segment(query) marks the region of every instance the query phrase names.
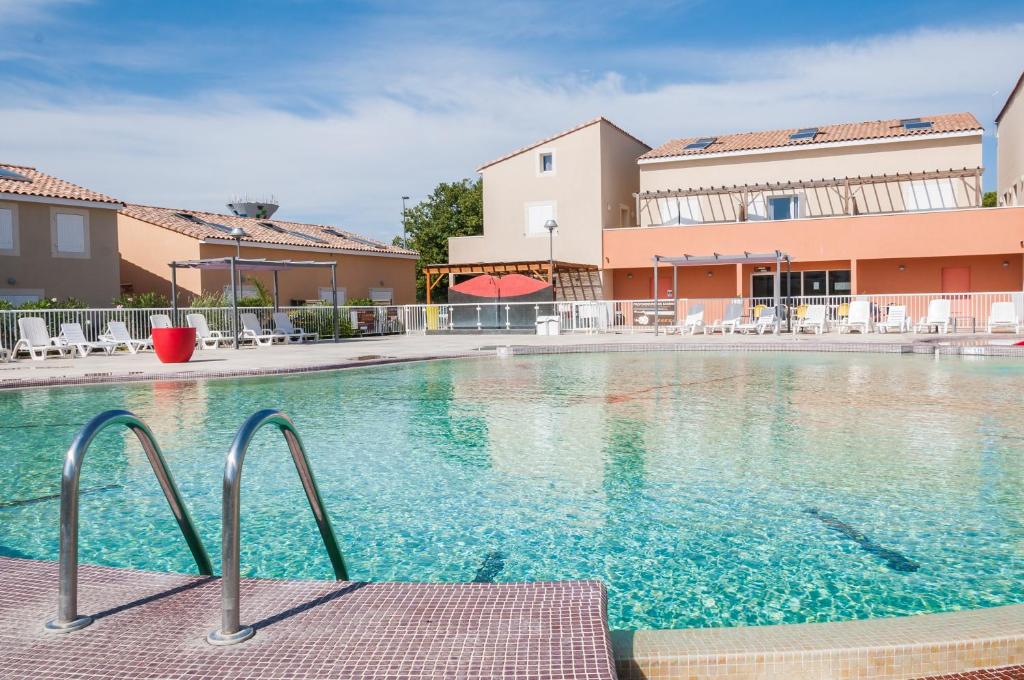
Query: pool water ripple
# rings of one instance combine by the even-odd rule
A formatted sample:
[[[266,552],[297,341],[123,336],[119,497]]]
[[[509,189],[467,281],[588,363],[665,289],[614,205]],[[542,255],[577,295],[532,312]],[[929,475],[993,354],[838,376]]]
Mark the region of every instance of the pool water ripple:
[[[599,578],[609,586],[609,621],[614,628],[667,628],[831,621],[993,606],[1023,601],[1024,559],[1024,363],[999,359],[853,354],[610,353],[536,356],[480,361],[446,361],[279,377],[7,391],[0,394],[0,555],[56,559],[60,463],[76,427],[104,408],[129,408],[153,428],[216,566],[219,561],[220,483],[226,449],[244,418],[259,408],[278,407],[293,416],[310,453],[312,464],[354,580],[496,581]],[[189,572],[195,568],[138,443],[128,431],[107,430],[98,437],[83,468],[82,489],[104,489],[81,496],[81,560],[104,565]],[[333,573],[281,436],[269,428],[259,432],[244,465],[242,489],[242,563],[244,576],[329,579]]]

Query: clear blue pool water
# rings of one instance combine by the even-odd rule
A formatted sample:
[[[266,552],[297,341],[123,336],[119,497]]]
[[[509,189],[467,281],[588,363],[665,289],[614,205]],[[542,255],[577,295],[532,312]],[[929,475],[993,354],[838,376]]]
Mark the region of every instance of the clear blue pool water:
[[[1024,361],[850,354],[776,354],[618,353],[449,361],[285,377],[0,392],[0,555],[57,558],[59,472],[64,451],[81,423],[105,408],[129,408],[148,421],[155,431],[215,563],[219,562],[220,482],[226,448],[243,419],[260,407],[280,407],[295,417],[354,577],[361,580],[494,581],[597,578],[608,584],[610,625],[615,628],[666,628],[832,621],[995,606],[1024,600]],[[185,572],[195,569],[137,442],[125,431],[109,430],[91,448],[82,479],[81,560],[86,563]],[[331,578],[330,566],[282,439],[269,428],[258,435],[243,476],[242,573],[262,577]]]

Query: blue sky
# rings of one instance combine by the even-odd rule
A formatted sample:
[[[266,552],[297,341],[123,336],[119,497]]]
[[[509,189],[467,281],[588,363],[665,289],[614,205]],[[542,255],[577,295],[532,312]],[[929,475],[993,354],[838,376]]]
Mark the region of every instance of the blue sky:
[[[316,0],[218,2],[119,0],[0,0],[0,161],[28,164],[129,201],[218,211],[235,194],[277,195],[283,218],[331,222],[383,238],[400,230],[400,195],[422,198],[439,181],[475,176],[476,165],[523,144],[603,114],[654,146],[672,137],[969,110],[986,126],[987,189],[994,177],[993,117],[1024,65],[1024,25],[1019,2],[810,2],[640,1],[486,2],[323,2]]]

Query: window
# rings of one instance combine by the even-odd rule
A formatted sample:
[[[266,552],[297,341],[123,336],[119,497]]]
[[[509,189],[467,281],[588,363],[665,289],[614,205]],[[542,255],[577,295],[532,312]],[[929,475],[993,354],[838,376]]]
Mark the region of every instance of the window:
[[[816,128],[807,128],[801,129],[789,135],[789,140],[813,139],[818,133],[820,129]]]
[[[539,170],[540,174],[554,173],[554,156],[553,152],[548,151],[539,153]]]
[[[911,211],[950,208],[957,208],[954,187],[950,180],[929,179],[925,180],[915,180],[901,183],[901,191],[905,210]]]
[[[52,235],[53,241],[53,252],[57,255],[80,256],[88,256],[87,212],[82,211],[71,212],[62,210],[53,212],[53,231]]]
[[[388,305],[393,302],[393,288],[370,288],[369,293],[371,301],[376,304],[383,304]]]
[[[929,129],[933,126],[933,121],[925,121],[919,118],[909,118],[907,119],[900,119],[900,125],[906,130]]]
[[[543,203],[527,204],[526,209],[526,236],[548,236],[548,231],[544,225],[548,220],[556,219],[555,208],[555,204],[552,202],[548,203]]]
[[[768,198],[768,218],[774,220],[784,220],[799,218],[799,196],[775,196]]]
[[[704,137],[688,144],[684,148],[684,150],[701,150],[705,149],[715,142],[718,138]]]
[[[329,287],[320,287],[318,292],[320,301],[332,302],[332,289]],[[339,287],[337,290],[337,295],[338,305],[344,305],[347,299],[347,289]]]
[[[0,208],[0,251],[16,251],[15,237],[14,210],[10,208]]]
[[[619,209],[620,215],[620,227],[627,227],[632,226],[630,222],[630,209],[626,206],[620,205]]]
[[[828,272],[828,289],[830,295],[850,295],[852,291],[851,284],[851,272],[848,270],[836,270]]]

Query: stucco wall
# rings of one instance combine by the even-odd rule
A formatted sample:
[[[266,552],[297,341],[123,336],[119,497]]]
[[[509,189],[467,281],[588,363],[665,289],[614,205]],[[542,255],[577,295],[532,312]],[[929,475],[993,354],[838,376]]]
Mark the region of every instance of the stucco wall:
[[[997,127],[997,182],[1000,205],[1024,205],[1024,87],[1013,96]]]
[[[836,178],[980,167],[982,163],[981,134],[966,137],[935,139],[921,138],[913,141],[828,148],[812,148],[746,155],[705,158],[640,165],[640,191],[651,191]],[[651,215],[642,210],[641,225],[652,224]],[[963,188],[956,184],[958,206],[963,204]]]
[[[0,252],[0,290],[15,293],[38,293],[42,297],[73,297],[95,306],[108,306],[119,293],[119,281],[118,235],[115,209],[60,206],[33,202],[0,200],[0,207],[13,209],[15,217],[17,249],[13,252]],[[52,223],[54,210],[85,214],[87,222],[87,254],[83,256],[58,255],[54,253]]]
[[[549,254],[548,234],[530,236],[526,234],[527,204],[554,201],[558,227],[554,240],[554,259],[572,262],[599,264],[601,256],[601,233],[603,222],[601,203],[601,173],[602,123],[595,123],[540,146],[512,157],[483,169],[484,234],[480,237],[460,237],[449,240],[449,261],[453,263],[546,260]],[[555,172],[550,175],[539,175],[539,153],[548,151],[554,152]]]
[[[601,200],[603,215],[602,225],[606,228],[637,226],[634,194],[639,191],[639,171],[636,160],[650,148],[610,126],[602,123],[601,128],[601,165],[602,169]],[[625,208],[628,213],[623,224],[619,208]]]
[[[197,259],[199,255],[199,242],[192,238],[119,213],[117,218],[121,261],[121,281],[131,286],[134,293],[155,292],[169,297],[171,290],[169,261]],[[201,292],[199,270],[178,270],[177,281],[182,302]]]

